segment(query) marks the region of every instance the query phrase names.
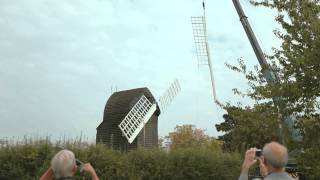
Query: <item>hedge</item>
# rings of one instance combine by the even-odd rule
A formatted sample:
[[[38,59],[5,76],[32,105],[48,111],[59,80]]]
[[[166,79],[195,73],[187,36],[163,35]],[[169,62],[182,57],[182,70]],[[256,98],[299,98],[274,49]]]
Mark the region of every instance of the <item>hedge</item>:
[[[68,144],[63,147],[67,147],[75,153],[76,157],[84,162],[90,162],[95,168],[100,179],[117,180],[182,180],[180,179],[189,180],[228,180],[237,179],[240,172],[240,158],[238,154],[233,154],[218,152],[214,152],[209,149],[198,149],[194,148],[184,149],[180,149],[170,152],[158,149],[148,150],[141,149],[127,153],[121,153],[110,149],[102,145],[89,145],[85,147],[78,147],[71,144]],[[0,148],[0,180],[12,180],[21,179],[25,180],[38,179],[47,169],[50,165],[50,161],[54,154],[60,150],[59,146],[48,143],[42,144],[29,144],[9,146]],[[76,174],[76,179],[82,179],[80,174]]]

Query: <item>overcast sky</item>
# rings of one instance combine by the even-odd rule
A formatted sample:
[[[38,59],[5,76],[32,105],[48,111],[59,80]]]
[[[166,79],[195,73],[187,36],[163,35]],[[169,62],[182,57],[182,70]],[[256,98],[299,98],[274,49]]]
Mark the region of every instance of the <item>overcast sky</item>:
[[[213,102],[208,66],[197,66],[190,16],[202,16],[202,6],[200,0],[79,0],[0,0],[0,137],[14,137],[26,135],[48,135],[54,138],[65,136],[72,138],[83,134],[90,139],[95,139],[96,127],[102,122],[104,106],[111,93],[111,87],[123,90],[144,87],[148,87],[156,98],[160,97],[175,78],[179,79],[182,90],[169,107],[159,116],[159,135],[164,136],[173,130],[176,125],[193,124],[206,130],[212,136],[218,135],[214,125],[222,121],[223,110],[219,109]],[[223,102],[229,101],[235,103],[239,101],[248,102],[233,95],[232,88],[237,87],[246,88],[246,82],[244,78],[226,68],[224,62],[235,64],[237,59],[241,57],[251,66],[258,64],[231,0],[212,0],[206,2],[207,26],[218,99]],[[243,7],[262,45],[264,51],[270,52],[272,47],[279,47],[279,42],[271,31],[279,26],[274,21],[275,12],[267,9],[253,7],[245,0],[241,0]]]

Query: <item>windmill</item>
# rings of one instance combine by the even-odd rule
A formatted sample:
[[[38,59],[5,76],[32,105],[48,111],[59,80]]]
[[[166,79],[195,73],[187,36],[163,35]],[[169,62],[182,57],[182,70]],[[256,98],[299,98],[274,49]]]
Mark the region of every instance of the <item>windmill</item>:
[[[157,105],[156,102],[153,103],[148,100],[143,94],[141,97],[125,117],[119,125],[119,127],[123,134],[127,139],[129,143],[132,143],[143,128],[144,130],[144,145],[145,143],[145,126],[146,124],[150,119],[156,110]],[[161,109],[164,110],[171,103],[174,98],[179,92],[181,90],[180,85],[178,80],[175,80],[164,94],[160,97],[159,101]]]
[[[160,114],[160,108],[162,113],[169,105],[175,97],[181,91],[180,85],[178,80],[175,80],[157,101],[148,89],[149,88],[139,88],[122,91],[118,91],[112,94],[106,103],[103,121],[97,128],[97,133],[96,142],[105,144],[114,149],[125,152],[139,147],[150,148],[158,147],[158,117]]]
[[[212,90],[214,100],[215,102],[219,101],[217,99],[215,87],[214,78],[210,53],[209,47],[207,39],[206,21],[205,10],[205,5],[204,0],[202,4],[203,6],[203,12],[204,12],[203,16],[195,16],[191,17],[191,21],[193,30],[193,34],[195,43],[197,57],[198,61],[198,65],[204,65],[209,67],[211,80]]]

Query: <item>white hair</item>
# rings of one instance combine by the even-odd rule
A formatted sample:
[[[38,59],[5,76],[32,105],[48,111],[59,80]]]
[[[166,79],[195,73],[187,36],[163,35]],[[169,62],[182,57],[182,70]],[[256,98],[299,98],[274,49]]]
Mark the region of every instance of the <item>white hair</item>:
[[[76,165],[75,158],[75,156],[73,152],[68,150],[61,150],[52,158],[51,163],[51,167],[54,173],[55,178],[68,177],[73,175],[73,170]]]
[[[273,168],[280,169],[285,167],[288,162],[288,153],[286,147],[283,146],[278,143],[274,142],[267,144],[263,149],[263,154],[264,158]]]

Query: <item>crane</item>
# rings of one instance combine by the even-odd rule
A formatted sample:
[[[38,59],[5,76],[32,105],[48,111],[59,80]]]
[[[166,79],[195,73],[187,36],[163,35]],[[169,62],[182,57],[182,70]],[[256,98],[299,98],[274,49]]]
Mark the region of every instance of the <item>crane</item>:
[[[280,80],[278,74],[273,71],[268,64],[259,44],[255,35],[251,27],[247,17],[244,12],[239,1],[240,0],[232,0],[238,14],[240,18],[240,20],[249,40],[252,47],[259,63],[262,69],[262,73],[264,76],[268,84],[271,84],[280,83]],[[274,96],[273,101],[276,107],[277,106],[279,113],[279,135],[283,144],[284,144],[284,139],[282,131],[282,126],[284,125],[289,129],[291,133],[291,136],[295,142],[301,141],[301,137],[297,129],[294,128],[294,126],[296,119],[294,115],[290,115],[285,117],[282,117],[281,112],[281,108],[278,104],[283,100],[279,97],[275,97]],[[282,122],[282,118],[284,118],[284,124]]]

